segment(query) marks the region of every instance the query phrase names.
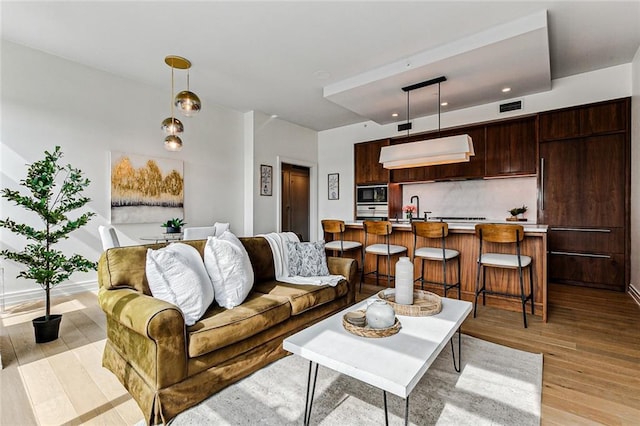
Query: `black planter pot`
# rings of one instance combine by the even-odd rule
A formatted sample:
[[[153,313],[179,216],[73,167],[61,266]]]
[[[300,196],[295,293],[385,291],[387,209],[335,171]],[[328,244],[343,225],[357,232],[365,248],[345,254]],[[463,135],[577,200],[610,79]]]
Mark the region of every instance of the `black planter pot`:
[[[62,317],[62,314],[50,315],[48,321],[45,316],[39,317],[32,320],[35,333],[35,339],[36,343],[46,343],[58,339],[59,333],[59,329]]]
[[[176,233],[180,233],[181,231],[181,227],[166,227],[166,233],[169,234]]]

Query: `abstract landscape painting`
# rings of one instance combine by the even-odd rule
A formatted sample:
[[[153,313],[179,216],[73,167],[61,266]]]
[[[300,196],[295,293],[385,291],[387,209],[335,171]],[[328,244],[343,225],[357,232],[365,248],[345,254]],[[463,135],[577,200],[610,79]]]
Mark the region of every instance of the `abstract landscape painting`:
[[[158,158],[112,151],[111,156],[111,223],[147,223],[162,222],[175,217],[184,218],[184,191],[183,162],[178,160]]]

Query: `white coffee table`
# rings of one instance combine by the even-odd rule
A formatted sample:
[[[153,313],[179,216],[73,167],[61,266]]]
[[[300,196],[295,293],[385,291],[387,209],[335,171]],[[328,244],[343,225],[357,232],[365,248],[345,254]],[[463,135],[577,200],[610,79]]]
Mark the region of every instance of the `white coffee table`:
[[[386,391],[405,399],[405,424],[408,424],[409,395],[448,342],[453,345],[452,337],[458,330],[458,351],[460,360],[460,343],[459,328],[472,309],[472,303],[454,299],[442,298],[443,308],[439,314],[425,317],[398,316],[403,328],[397,334],[382,338],[368,338],[357,336],[345,330],[342,324],[342,318],[345,312],[366,308],[367,301],[377,296],[370,298],[284,339],[283,348],[310,361],[307,388],[304,423],[308,425],[310,421],[318,364],[359,380],[383,390],[386,424],[388,421]],[[455,350],[453,356],[454,366],[458,372],[460,364],[456,365]]]

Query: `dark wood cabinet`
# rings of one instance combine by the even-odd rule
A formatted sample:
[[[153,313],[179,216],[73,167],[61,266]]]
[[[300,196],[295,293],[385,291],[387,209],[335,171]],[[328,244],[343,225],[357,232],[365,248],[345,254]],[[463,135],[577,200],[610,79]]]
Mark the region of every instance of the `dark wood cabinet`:
[[[549,259],[548,276],[551,281],[624,291],[629,280],[629,214],[628,207],[630,188],[630,133],[628,128],[630,109],[629,99],[624,99],[539,114],[540,145],[539,193],[538,222],[549,225],[548,240]]]
[[[385,169],[379,161],[381,148],[390,144],[390,139],[376,141],[359,143],[354,145],[354,165],[355,185],[370,184],[385,184],[389,182],[390,174],[388,169]]]
[[[623,227],[625,223],[625,163],[626,137],[622,134],[544,142],[540,144],[540,159],[541,163],[540,182],[540,203],[538,215],[539,221],[551,225],[561,225],[581,227]]]
[[[539,123],[540,141],[546,141],[587,136],[623,131],[628,127],[629,99],[625,98],[612,101],[607,101],[581,106],[551,111],[539,114]]]
[[[485,176],[490,177],[526,175],[535,175],[537,167],[537,133],[536,128],[537,120],[535,116],[486,125],[486,147]]]

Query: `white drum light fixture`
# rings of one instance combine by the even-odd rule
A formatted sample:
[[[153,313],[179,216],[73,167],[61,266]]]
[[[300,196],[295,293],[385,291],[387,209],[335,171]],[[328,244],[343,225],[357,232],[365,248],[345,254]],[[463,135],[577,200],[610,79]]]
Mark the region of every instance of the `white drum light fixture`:
[[[179,119],[175,118],[174,109],[174,105],[187,116],[191,116],[196,113],[201,109],[201,103],[199,98],[192,92],[188,91],[189,77],[188,71],[191,66],[191,62],[185,58],[173,55],[165,56],[165,63],[171,67],[171,116],[162,121],[161,127],[163,131],[167,135],[164,141],[165,149],[172,151],[181,151],[183,143],[178,134],[183,133],[184,129],[183,123]],[[187,90],[181,92],[176,96],[174,102],[174,69],[187,69]]]
[[[475,154],[471,137],[465,134],[448,137],[424,140],[415,142],[399,144],[382,147],[379,161],[386,169],[399,169],[452,163],[467,162]],[[414,90],[438,83],[438,135],[440,135],[440,83],[446,81],[446,77],[442,76],[437,78],[401,88],[407,93],[407,123],[403,126],[407,131],[407,138],[411,127],[409,120],[409,93]]]

